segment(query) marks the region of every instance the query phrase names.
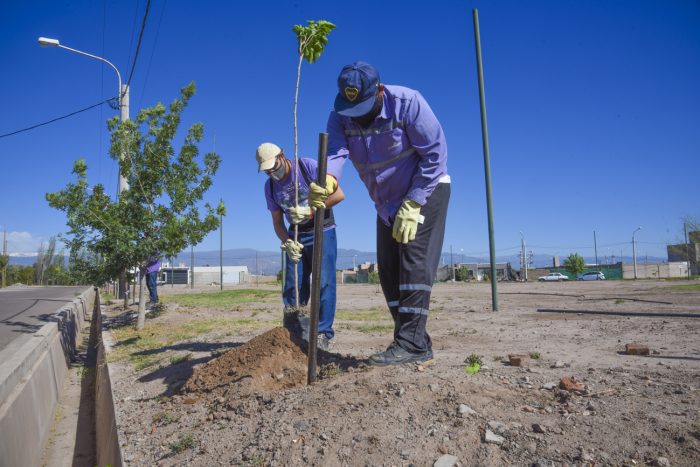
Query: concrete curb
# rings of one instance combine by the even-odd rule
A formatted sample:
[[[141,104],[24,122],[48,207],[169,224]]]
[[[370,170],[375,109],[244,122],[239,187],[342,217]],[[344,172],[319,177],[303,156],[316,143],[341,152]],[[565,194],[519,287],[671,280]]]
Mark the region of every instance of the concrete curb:
[[[94,356],[96,378],[95,387],[95,395],[96,465],[101,466],[109,465],[117,467],[122,465],[122,455],[119,441],[117,425],[118,420],[116,415],[112,390],[110,370],[106,360],[105,346],[102,337],[102,316],[98,295],[91,325],[90,338],[90,353]]]
[[[69,304],[61,308],[52,316],[52,320],[36,332],[12,343],[2,351],[3,357],[0,361],[0,442],[0,467],[28,466],[39,465],[53,422],[54,412],[61,395],[64,380],[75,352],[80,333],[86,321],[90,320],[91,308],[95,302],[96,290],[90,287]]]

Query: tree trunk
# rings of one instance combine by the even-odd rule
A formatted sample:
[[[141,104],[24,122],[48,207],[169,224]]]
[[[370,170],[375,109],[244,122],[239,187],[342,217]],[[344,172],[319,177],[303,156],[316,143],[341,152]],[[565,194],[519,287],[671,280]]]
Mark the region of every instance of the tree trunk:
[[[138,312],[138,316],[136,328],[139,331],[143,329],[145,324],[145,292],[144,290],[145,274],[141,273],[139,276],[139,293]]]

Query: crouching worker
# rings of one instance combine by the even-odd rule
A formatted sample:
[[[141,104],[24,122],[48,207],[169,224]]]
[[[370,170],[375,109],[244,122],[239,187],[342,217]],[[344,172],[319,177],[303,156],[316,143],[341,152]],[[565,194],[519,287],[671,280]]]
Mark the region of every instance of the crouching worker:
[[[312,181],[317,179],[317,161],[300,157],[298,167],[295,161],[286,159],[283,151],[276,144],[264,143],[257,148],[256,155],[259,172],[265,172],[269,177],[264,186],[264,190],[267,206],[271,213],[274,231],[282,243],[281,248],[287,256],[283,300],[286,309],[295,307],[294,268],[297,268],[298,282],[299,306],[306,306],[309,302],[314,239],[314,212],[308,202],[310,188],[317,185]],[[324,222],[322,253],[322,270],[320,278],[320,302],[317,347],[322,350],[328,350],[334,335],[333,325],[336,305],[336,273],[337,241],[333,214],[330,208],[344,199],[344,194],[333,177],[328,175],[326,185],[334,185],[334,191],[325,201],[326,208]],[[298,241],[294,241],[294,224],[298,224]],[[295,186],[298,182],[298,206],[295,202]],[[290,227],[285,226],[285,217]]]

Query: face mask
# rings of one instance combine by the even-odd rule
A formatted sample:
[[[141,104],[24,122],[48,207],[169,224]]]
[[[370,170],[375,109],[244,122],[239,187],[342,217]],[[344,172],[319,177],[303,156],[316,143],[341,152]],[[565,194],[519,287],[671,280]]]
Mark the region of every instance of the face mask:
[[[277,181],[281,180],[284,176],[286,171],[286,163],[283,159],[282,162],[277,169],[276,169],[269,173],[269,176],[273,179]]]
[[[380,96],[378,96],[371,110],[366,114],[362,116],[358,117],[354,117],[351,119],[361,126],[365,128],[369,126],[379,114],[381,112],[383,105],[383,98]]]

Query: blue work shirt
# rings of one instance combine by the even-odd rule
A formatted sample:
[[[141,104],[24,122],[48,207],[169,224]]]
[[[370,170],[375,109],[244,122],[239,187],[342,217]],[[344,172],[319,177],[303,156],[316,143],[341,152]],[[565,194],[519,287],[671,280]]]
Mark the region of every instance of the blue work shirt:
[[[327,129],[329,136],[328,161],[328,172],[340,180],[344,162],[349,157],[367,188],[379,216],[386,225],[390,225],[403,200],[408,198],[423,206],[439,182],[449,182],[447,171],[447,145],[441,126],[428,104],[419,92],[405,87],[389,85],[384,85],[382,110],[368,128],[363,128],[349,117],[342,116],[332,110],[328,120]]]

